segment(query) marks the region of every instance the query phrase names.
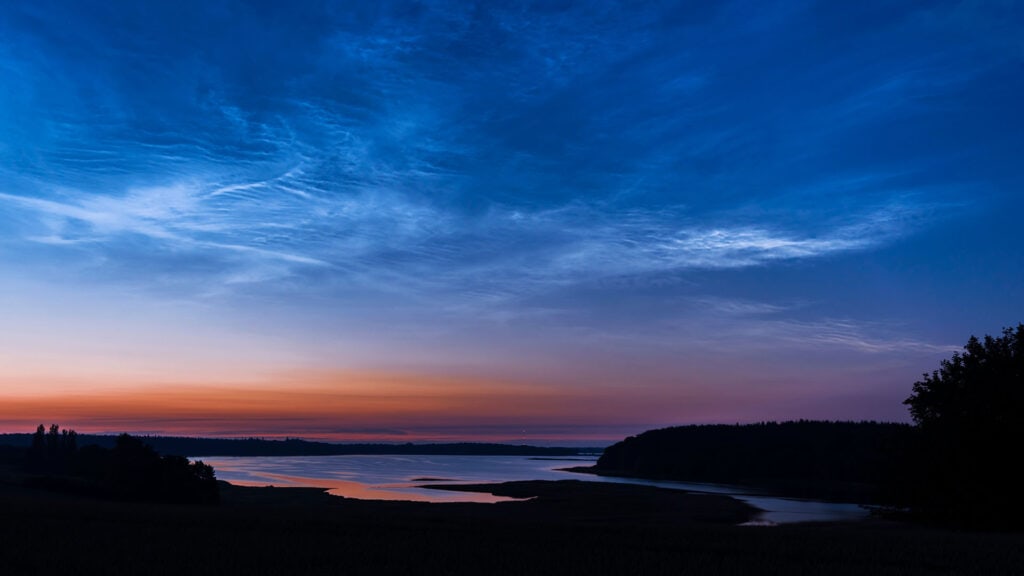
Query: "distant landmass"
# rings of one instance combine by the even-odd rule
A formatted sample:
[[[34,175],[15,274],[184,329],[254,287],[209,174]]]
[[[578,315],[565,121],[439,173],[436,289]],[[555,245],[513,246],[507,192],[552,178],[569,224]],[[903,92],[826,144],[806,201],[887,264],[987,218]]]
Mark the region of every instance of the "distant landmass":
[[[870,503],[883,503],[892,498],[909,445],[913,440],[911,426],[899,423],[803,421],[737,425],[691,425],[652,430],[625,439],[605,449],[594,467],[573,469],[602,475],[697,482],[739,484],[791,496]]]
[[[219,456],[315,456],[338,455],[482,455],[559,457],[566,456],[599,455],[603,448],[544,447],[493,443],[456,443],[400,444],[366,443],[348,444],[321,442],[296,439],[272,440],[256,438],[236,439],[202,438],[163,436],[139,436],[144,442],[160,453],[202,457]],[[95,445],[105,448],[113,448],[118,436],[78,434],[79,446]],[[26,447],[31,445],[33,434],[0,434],[0,445]]]

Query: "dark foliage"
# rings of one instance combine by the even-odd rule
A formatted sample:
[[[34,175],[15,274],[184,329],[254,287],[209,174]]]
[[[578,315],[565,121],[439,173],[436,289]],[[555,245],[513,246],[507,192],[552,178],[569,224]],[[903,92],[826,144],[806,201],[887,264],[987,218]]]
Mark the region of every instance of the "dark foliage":
[[[982,340],[972,336],[962,352],[942,361],[940,367],[914,384],[912,395],[905,401],[919,429],[919,445],[913,460],[913,491],[908,494],[909,503],[919,514],[939,520],[971,525],[1009,527],[1018,522],[1024,508],[1019,498],[1004,498],[1018,488],[1021,427],[1021,418],[1024,413],[1024,323],[1014,329],[1006,328],[1000,337],[985,336]]]
[[[89,444],[79,450],[77,443],[78,435],[73,431],[60,431],[58,425],[52,425],[48,433],[41,424],[32,439],[24,461],[30,484],[62,491],[128,500],[210,504],[218,501],[219,487],[212,467],[200,461],[192,462],[181,456],[162,456],[140,439],[126,434],[119,435],[111,449]]]
[[[32,472],[58,474],[70,472],[75,466],[77,454],[77,434],[72,430],[66,430],[61,431],[58,425],[52,424],[48,431],[41,423],[32,437],[32,442],[27,455],[27,466]]]
[[[186,457],[173,455],[161,456],[142,440],[123,433],[118,437],[115,447],[110,453],[106,481],[116,497],[135,500],[153,500],[169,502],[180,502],[213,503],[217,501],[218,488],[212,468],[201,461],[191,462]]]
[[[744,425],[703,425],[675,427],[649,431],[626,439],[606,449],[594,469],[600,473],[621,474],[655,478],[692,481],[734,483],[758,486],[789,495],[879,503],[896,499],[893,480],[901,475],[898,467],[912,437],[912,427],[900,423],[797,421],[778,423],[772,422]]]

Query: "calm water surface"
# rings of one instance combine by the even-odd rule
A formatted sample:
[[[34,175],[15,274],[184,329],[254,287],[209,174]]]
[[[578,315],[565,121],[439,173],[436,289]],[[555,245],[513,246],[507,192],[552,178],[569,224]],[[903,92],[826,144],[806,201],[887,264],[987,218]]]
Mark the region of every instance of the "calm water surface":
[[[597,458],[541,459],[519,456],[344,455],[339,456],[261,457],[218,457],[202,460],[214,466],[218,478],[235,484],[254,486],[306,486],[327,488],[331,494],[363,499],[406,500],[436,502],[496,502],[512,499],[485,494],[434,490],[420,486],[441,483],[481,483],[520,480],[554,480],[571,479],[636,484],[730,495],[765,511],[754,523],[766,525],[806,521],[856,520],[867,517],[868,512],[859,505],[759,496],[733,486],[605,477],[560,471],[556,468],[593,465]]]

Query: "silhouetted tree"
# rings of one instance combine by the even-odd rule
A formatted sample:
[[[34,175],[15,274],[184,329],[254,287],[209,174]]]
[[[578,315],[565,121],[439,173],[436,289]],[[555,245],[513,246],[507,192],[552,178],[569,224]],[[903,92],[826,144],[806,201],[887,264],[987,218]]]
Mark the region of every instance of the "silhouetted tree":
[[[60,446],[60,441],[59,426],[56,424],[51,424],[49,431],[46,436],[47,454],[50,461],[54,461],[58,458]]]
[[[32,443],[28,455],[28,464],[30,468],[37,470],[41,468],[46,460],[46,431],[44,425],[40,424],[37,428],[32,438]]]
[[[41,453],[45,451],[46,441],[46,432],[43,424],[39,424],[33,437],[32,442],[32,450],[37,451]]]
[[[904,401],[919,429],[916,488],[910,498],[912,506],[923,514],[940,519],[979,525],[1005,524],[1016,521],[1024,508],[1015,493],[1017,486],[1015,467],[1020,455],[1021,419],[1024,414],[1024,323],[1013,329],[1006,327],[1000,337],[985,336],[982,340],[972,336],[962,351],[941,362],[940,367],[914,384],[912,395]]]
[[[73,430],[64,429],[62,432],[61,444],[62,450],[66,458],[72,457],[77,451],[77,433]]]
[[[134,500],[157,500],[169,502],[196,503],[216,503],[219,498],[219,490],[212,467],[199,462],[191,463],[183,456],[170,455],[161,457],[156,451],[140,439],[123,433],[118,438],[112,453],[112,465],[109,478],[113,495],[120,498]]]
[[[61,430],[57,424],[52,424],[48,431],[41,423],[37,428],[32,438],[32,443],[27,454],[27,464],[32,471],[39,473],[64,473],[72,470],[77,454],[77,434],[72,430]]]
[[[151,500],[186,503],[216,503],[219,498],[219,487],[212,467],[199,461],[193,463],[183,456],[162,456],[141,439],[125,434],[118,436],[112,449],[106,449],[93,444],[78,449],[78,436],[74,430],[61,430],[55,423],[47,431],[41,424],[35,433],[26,463],[30,472],[37,474],[30,478],[30,483],[52,489],[100,495],[129,500]]]

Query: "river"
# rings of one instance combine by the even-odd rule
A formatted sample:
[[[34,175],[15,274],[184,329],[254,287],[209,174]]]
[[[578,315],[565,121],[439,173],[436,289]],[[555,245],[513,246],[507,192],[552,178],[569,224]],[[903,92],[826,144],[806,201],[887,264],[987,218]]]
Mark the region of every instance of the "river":
[[[592,465],[597,458],[578,457],[553,459],[519,456],[344,455],[338,456],[258,457],[222,457],[202,458],[214,467],[218,478],[238,485],[261,486],[306,486],[326,488],[332,494],[361,499],[406,500],[436,502],[496,502],[511,499],[485,494],[436,490],[420,486],[444,483],[493,483],[518,480],[559,480],[570,479],[637,484],[692,491],[725,494],[746,502],[764,511],[752,524],[763,525],[812,521],[840,521],[865,519],[869,512],[860,505],[763,496],[735,486],[607,477],[562,471],[558,468]]]

